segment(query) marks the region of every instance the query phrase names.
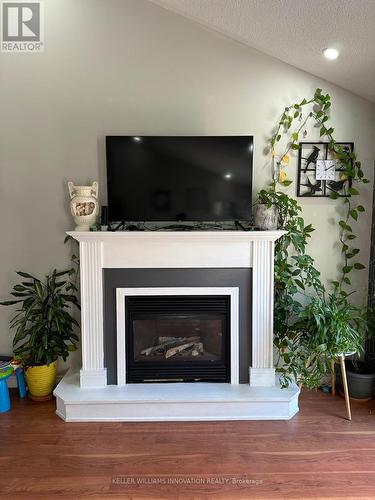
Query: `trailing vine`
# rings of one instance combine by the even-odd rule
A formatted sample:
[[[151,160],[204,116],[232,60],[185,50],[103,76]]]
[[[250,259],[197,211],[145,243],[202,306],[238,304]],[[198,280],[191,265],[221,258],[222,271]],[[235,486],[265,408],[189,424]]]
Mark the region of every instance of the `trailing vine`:
[[[278,208],[279,227],[287,232],[275,243],[275,330],[274,343],[279,355],[277,368],[282,386],[286,386],[293,380],[307,387],[317,387],[329,365],[328,361],[335,347],[340,348],[346,343],[348,347],[360,345],[362,332],[353,330],[353,337],[350,343],[346,342],[348,329],[346,323],[351,322],[360,324],[358,318],[362,316],[362,311],[348,303],[349,293],[343,287],[351,285],[350,274],[353,270],[358,270],[366,268],[358,259],[360,251],[351,244],[356,237],[351,226],[351,219],[356,221],[365,210],[363,206],[353,201],[360,192],[353,186],[354,182],[370,182],[365,178],[360,162],[355,154],[336,142],[333,135],[335,130],[328,125],[331,100],[329,94],[323,95],[321,89],[317,89],[312,97],[290,105],[282,112],[270,141],[272,162],[272,180],[269,188],[259,191],[259,202]],[[333,291],[327,294],[313,259],[307,252],[308,240],[314,230],[311,224],[306,225],[301,214],[301,209],[296,200],[279,189],[288,186],[294,182],[285,173],[290,160],[289,155],[290,151],[298,151],[300,147],[299,141],[307,135],[306,126],[310,120],[319,126],[320,138],[329,142],[329,148],[343,168],[343,180],[348,182],[344,197],[334,192],[329,197],[333,200],[342,199],[346,214],[338,221],[339,237],[343,259],[339,279],[332,283]],[[283,153],[278,155],[275,149],[286,133],[288,137]],[[333,329],[333,337],[329,338],[329,328]],[[339,332],[343,332],[341,339]]]
[[[320,273],[315,267],[313,258],[306,253],[308,242],[314,229],[311,224],[306,225],[301,215],[301,208],[296,201],[285,193],[277,191],[272,187],[267,190],[261,190],[258,195],[260,202],[265,204],[269,207],[276,207],[278,214],[278,227],[287,232],[275,242],[274,274],[275,278],[274,309],[274,344],[277,349],[279,357],[276,370],[279,374],[282,385],[286,387],[294,379],[306,386],[315,386],[318,379],[322,375],[320,367],[312,370],[312,359],[319,363],[319,356],[311,357],[311,349],[301,348],[304,337],[296,325],[303,313],[309,290],[320,296],[325,292],[320,279]]]
[[[310,99],[304,99],[285,108],[279,120],[275,131],[270,140],[272,160],[272,175],[271,190],[275,191],[278,185],[288,187],[293,181],[287,178],[285,169],[289,162],[289,153],[300,149],[299,141],[301,137],[305,138],[307,134],[305,127],[311,119],[319,126],[320,138],[328,140],[329,148],[334,154],[337,160],[344,168],[342,178],[348,182],[348,187],[343,197],[334,191],[329,197],[334,200],[341,199],[346,207],[345,216],[339,220],[339,239],[343,256],[343,262],[339,280],[333,282],[334,289],[345,297],[347,293],[344,289],[344,285],[351,285],[350,274],[352,270],[360,270],[366,268],[358,259],[360,249],[352,246],[352,241],[357,238],[350,224],[351,219],[357,221],[360,214],[365,211],[363,205],[354,203],[352,198],[359,195],[359,191],[353,186],[354,182],[368,183],[356,154],[335,141],[333,134],[335,129],[328,125],[331,100],[329,94],[324,95],[319,87]],[[275,148],[282,138],[283,133],[289,133],[289,138],[285,149],[281,155],[276,155]],[[295,130],[290,132],[293,124],[297,119],[299,123]]]

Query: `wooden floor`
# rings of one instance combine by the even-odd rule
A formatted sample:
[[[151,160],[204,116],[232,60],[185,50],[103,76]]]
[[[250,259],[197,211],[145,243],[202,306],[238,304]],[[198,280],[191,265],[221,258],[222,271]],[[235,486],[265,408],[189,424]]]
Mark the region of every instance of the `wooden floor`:
[[[10,412],[0,415],[0,498],[52,499],[57,497],[73,499],[84,498],[105,499],[115,497],[124,499],[199,498],[227,499],[244,498],[375,498],[375,402],[352,405],[353,418],[351,422],[345,420],[345,404],[342,398],[317,392],[306,392],[301,396],[301,412],[291,421],[260,421],[189,423],[65,423],[54,415],[54,401],[38,405],[27,399],[19,400],[16,393],[12,392],[13,407]]]

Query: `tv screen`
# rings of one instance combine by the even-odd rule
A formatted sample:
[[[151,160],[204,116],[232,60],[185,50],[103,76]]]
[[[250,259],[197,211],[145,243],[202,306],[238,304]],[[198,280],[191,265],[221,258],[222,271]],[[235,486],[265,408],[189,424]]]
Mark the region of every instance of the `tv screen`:
[[[188,221],[233,221],[250,219],[252,178],[253,138],[249,136],[177,136],[106,136],[108,199],[109,221],[173,221],[177,222]]]

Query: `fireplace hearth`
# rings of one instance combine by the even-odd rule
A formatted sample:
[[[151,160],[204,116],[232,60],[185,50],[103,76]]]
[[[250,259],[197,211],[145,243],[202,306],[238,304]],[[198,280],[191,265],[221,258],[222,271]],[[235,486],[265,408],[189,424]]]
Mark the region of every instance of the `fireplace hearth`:
[[[127,347],[127,383],[158,382],[230,382],[230,347],[229,336],[230,314],[230,296],[187,296],[168,296],[126,297]]]

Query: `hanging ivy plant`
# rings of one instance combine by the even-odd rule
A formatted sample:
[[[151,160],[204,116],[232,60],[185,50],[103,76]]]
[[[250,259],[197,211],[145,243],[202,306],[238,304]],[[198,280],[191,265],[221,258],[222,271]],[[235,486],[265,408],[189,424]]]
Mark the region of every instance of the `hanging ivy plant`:
[[[313,97],[290,105],[282,113],[270,141],[272,162],[272,180],[269,188],[259,192],[259,201],[277,207],[279,216],[279,227],[287,233],[275,243],[275,330],[274,343],[279,355],[277,370],[279,374],[282,385],[286,386],[293,380],[308,387],[317,387],[327,367],[326,346],[315,341],[311,334],[314,328],[303,328],[306,305],[313,302],[320,305],[320,313],[322,318],[331,311],[335,301],[340,304],[340,311],[351,311],[351,317],[355,319],[356,308],[348,303],[349,292],[343,288],[351,285],[350,274],[353,270],[360,270],[366,268],[358,259],[360,250],[352,245],[356,237],[350,223],[352,218],[355,222],[365,210],[363,206],[352,201],[360,194],[354,186],[355,182],[368,183],[355,153],[350,152],[336,142],[333,135],[334,129],[328,125],[331,100],[329,94],[323,95],[321,88],[316,90]],[[293,182],[287,175],[287,168],[290,162],[289,152],[300,150],[299,141],[307,136],[306,126],[310,120],[318,125],[322,140],[328,140],[330,149],[344,168],[344,177],[351,185],[344,198],[335,193],[329,197],[333,200],[342,200],[346,208],[344,217],[338,222],[339,230],[338,237],[341,244],[343,259],[339,280],[332,282],[333,290],[328,297],[312,258],[307,252],[308,240],[314,230],[311,224],[306,225],[301,214],[301,209],[296,200],[283,192],[281,188],[290,186]],[[285,133],[288,137],[286,146],[280,155],[276,153],[276,148]],[[344,320],[350,320],[350,316]]]
[[[271,188],[267,190],[261,190],[258,196],[261,202],[277,208],[278,216],[278,227],[287,232],[275,242],[275,251],[274,270],[275,282],[274,305],[274,344],[278,351],[279,357],[276,370],[279,374],[283,386],[287,386],[294,377],[301,381],[302,373],[307,373],[302,377],[305,385],[308,378],[307,374],[311,374],[310,368],[305,368],[306,362],[304,353],[295,354],[299,351],[296,347],[302,337],[295,327],[296,321],[303,314],[305,297],[309,290],[319,295],[323,293],[324,289],[320,279],[320,273],[315,267],[313,258],[307,254],[308,241],[314,229],[311,224],[306,225],[301,215],[301,209],[296,200],[284,193]],[[315,382],[315,377],[313,382],[309,380],[309,386]],[[294,375],[298,373],[298,378]]]
[[[319,126],[320,137],[324,140],[328,140],[329,148],[334,154],[344,169],[343,176],[351,184],[344,196],[340,197],[337,193],[333,192],[329,197],[333,200],[342,200],[346,208],[344,218],[339,221],[339,237],[343,258],[339,280],[333,282],[334,289],[345,297],[348,293],[344,288],[345,284],[351,286],[350,273],[354,270],[362,270],[366,267],[358,260],[360,249],[353,246],[356,236],[350,224],[351,219],[357,221],[361,213],[365,211],[363,205],[355,203],[355,197],[359,196],[359,191],[354,187],[354,183],[368,183],[356,154],[335,141],[334,136],[334,129],[328,125],[330,117],[331,99],[329,94],[323,94],[319,87],[310,99],[304,99],[285,108],[279,120],[275,131],[270,140],[272,160],[272,174],[271,191],[276,191],[277,186],[289,186],[293,181],[287,177],[286,170],[290,160],[289,155],[290,151],[298,151],[300,147],[299,140],[307,136],[306,125],[311,120]],[[286,146],[281,155],[277,155],[275,149],[285,133],[289,135]],[[292,126],[297,121],[297,125],[292,131]]]

